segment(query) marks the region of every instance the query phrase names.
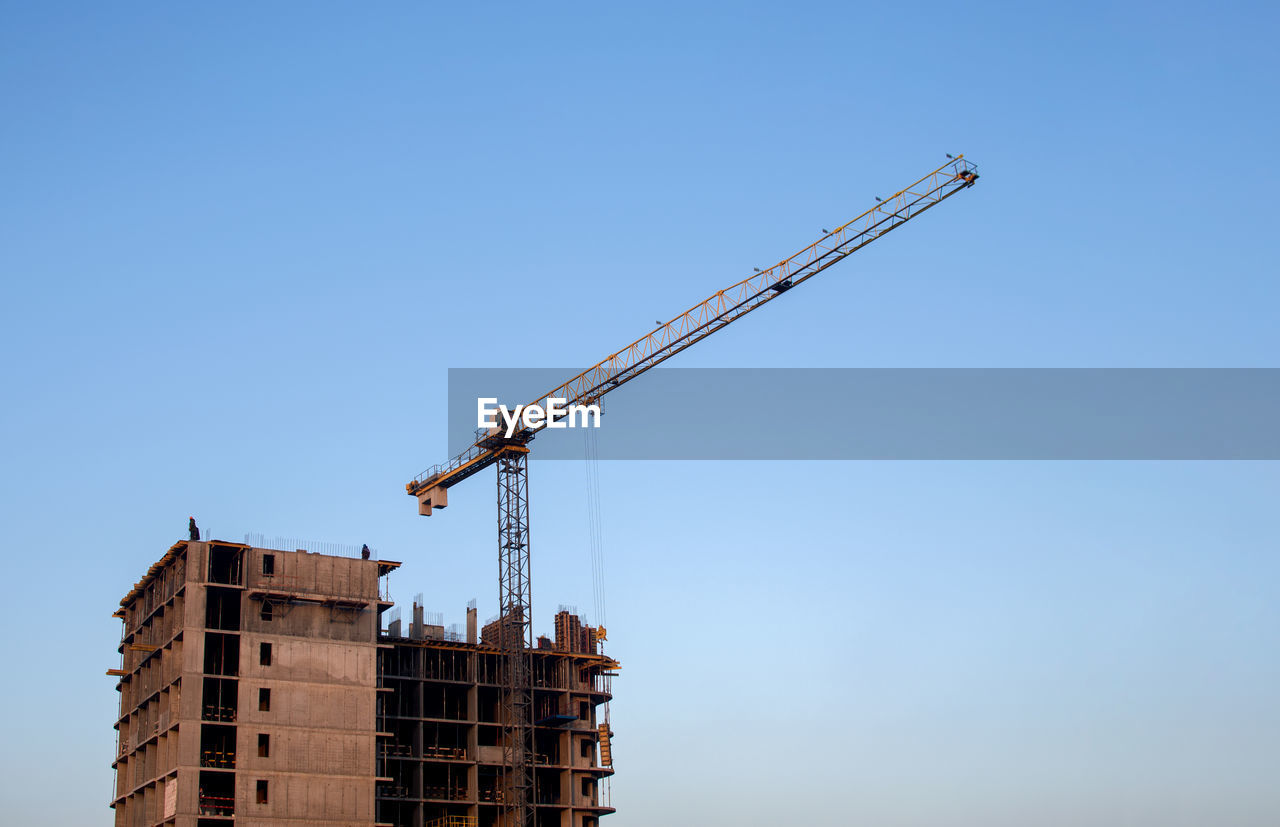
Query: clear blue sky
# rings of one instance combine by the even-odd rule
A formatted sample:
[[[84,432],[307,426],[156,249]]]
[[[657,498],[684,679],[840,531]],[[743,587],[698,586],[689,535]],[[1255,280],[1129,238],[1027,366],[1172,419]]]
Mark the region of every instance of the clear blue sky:
[[[371,545],[406,564],[392,588],[457,621],[473,595],[488,615],[496,605],[492,481],[481,477],[453,491],[448,513],[423,521],[400,486],[443,455],[446,368],[587,364],[759,265],[775,261],[959,151],[981,165],[980,185],[680,358],[681,366],[1277,366],[1277,13],[1273,4],[892,5],[807,4],[5,3],[0,8],[0,251],[6,577],[3,706],[0,807],[13,825],[110,824],[111,769],[117,601],[195,516],[222,537],[254,532]],[[633,463],[601,467],[611,651],[625,663],[617,688],[613,825],[1269,825],[1277,822],[1280,658],[1276,505],[1280,473],[1271,463]],[[582,465],[534,465],[534,602],[540,629],[557,603],[591,606]]]

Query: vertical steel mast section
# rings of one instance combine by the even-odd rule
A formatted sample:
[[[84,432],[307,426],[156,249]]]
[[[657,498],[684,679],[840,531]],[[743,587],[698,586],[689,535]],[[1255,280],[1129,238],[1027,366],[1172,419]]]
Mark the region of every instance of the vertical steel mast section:
[[[534,827],[536,799],[530,651],[533,645],[529,550],[528,444],[546,423],[505,437],[492,434],[481,435],[472,446],[448,462],[432,467],[405,485],[408,493],[419,501],[419,514],[430,515],[434,509],[448,506],[447,489],[493,464],[497,466],[498,478],[500,598],[500,642],[504,657],[504,827]],[[545,408],[549,398],[563,399],[569,404],[588,404],[812,277],[974,183],[979,177],[975,166],[960,155],[879,203],[790,257],[720,291],[535,400]]]
[[[528,447],[514,445],[508,447],[497,460],[500,627],[500,642],[504,655],[503,725],[504,805],[515,815],[517,825],[532,825],[536,792],[533,754],[534,750],[533,707],[530,654],[533,644],[531,594],[527,459]]]

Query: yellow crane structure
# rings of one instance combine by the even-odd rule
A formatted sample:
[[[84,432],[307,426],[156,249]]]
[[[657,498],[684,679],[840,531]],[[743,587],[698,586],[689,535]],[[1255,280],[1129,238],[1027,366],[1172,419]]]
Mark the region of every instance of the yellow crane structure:
[[[448,462],[432,467],[406,484],[406,492],[417,500],[421,516],[448,506],[448,489],[490,466],[497,466],[500,628],[500,647],[504,654],[504,801],[507,825],[535,827],[535,786],[530,651],[533,647],[528,496],[528,445],[546,424],[545,420],[527,427],[523,423],[509,436],[500,429],[481,434],[471,446]],[[551,390],[532,403],[546,409],[550,399],[563,400],[569,405],[596,405],[604,395],[769,302],[974,183],[979,178],[975,165],[958,155],[946,163],[852,219],[791,256],[716,293]]]

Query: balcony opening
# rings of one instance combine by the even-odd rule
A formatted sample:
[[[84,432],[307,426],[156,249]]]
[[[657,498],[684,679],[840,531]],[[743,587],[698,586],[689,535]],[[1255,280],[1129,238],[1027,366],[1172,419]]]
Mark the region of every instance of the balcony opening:
[[[448,764],[425,763],[423,767],[423,798],[441,801],[457,801],[464,800],[468,797],[467,774],[466,768]]]
[[[243,550],[239,548],[215,545],[210,548],[209,554],[208,577],[208,582],[232,585],[242,585],[241,578],[241,561]]]
[[[481,686],[477,694],[478,718],[479,722],[499,722],[500,693],[498,689]]]
[[[235,679],[205,677],[203,681],[203,694],[202,719],[206,721],[234,723],[237,717],[238,683]]]
[[[561,791],[558,783],[554,784],[544,782],[538,784],[537,789],[536,801],[538,804],[551,805],[559,805],[561,802]],[[547,779],[554,777],[554,773],[549,775],[544,773],[538,777]],[[570,795],[572,795],[570,786]]]
[[[444,685],[433,685],[429,683],[424,686],[423,699],[423,717],[453,720],[466,720],[468,716],[467,703],[467,688]]]
[[[234,769],[236,765],[236,727],[210,724],[201,724],[200,765],[207,768],[224,769]]]
[[[233,773],[202,771],[199,776],[198,797],[199,814],[209,816],[235,816],[235,792],[234,783],[235,777]]]
[[[561,765],[559,740],[561,739],[559,733],[538,731],[535,735],[534,744],[534,763],[541,765]]]
[[[206,628],[230,631],[238,631],[240,627],[241,592],[237,590],[211,587],[206,590]]]
[[[222,634],[214,632],[205,632],[204,673],[211,675],[238,676],[239,651],[240,639],[238,635],[232,634]]]
[[[478,800],[483,803],[492,803],[501,802],[503,795],[503,780],[497,767],[482,766],[478,767]]]

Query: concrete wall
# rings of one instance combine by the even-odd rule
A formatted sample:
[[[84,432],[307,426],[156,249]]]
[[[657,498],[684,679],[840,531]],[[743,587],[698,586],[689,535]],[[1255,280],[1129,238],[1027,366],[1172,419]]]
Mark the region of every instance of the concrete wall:
[[[239,584],[208,584],[210,543],[188,543],[185,598],[175,605],[174,625],[182,628],[183,641],[164,654],[166,671],[181,678],[158,705],[159,714],[178,723],[177,729],[126,765],[118,786],[131,788],[143,774],[153,779],[164,768],[177,768],[176,778],[161,778],[116,809],[117,826],[153,825],[165,816],[166,789],[171,783],[176,791],[174,827],[196,827],[199,817],[200,763],[203,722],[206,635],[211,632],[238,638],[240,653],[236,687],[237,712],[235,726],[235,770],[218,776],[234,780],[236,824],[339,824],[372,827],[374,820],[376,661],[378,579],[376,562],[284,551],[244,549]],[[209,586],[241,590],[239,629],[205,629]],[[276,608],[270,621],[261,619],[262,602],[253,593],[285,589],[304,600]],[[328,598],[366,604],[358,610],[337,610],[317,602]],[[262,575],[263,555],[274,554],[276,579]],[[259,664],[259,643],[271,643],[271,665]],[[258,689],[271,689],[270,710],[259,711]],[[269,756],[258,756],[258,735],[270,736]],[[258,781],[267,781],[268,802],[257,804]]]
[[[301,553],[252,549],[246,561],[246,594],[286,591],[305,599],[340,598],[367,604],[354,612],[308,601],[274,606],[270,620],[262,620],[262,601],[247,597],[242,607],[240,683],[237,740],[236,823],[274,824],[283,819],[301,819],[310,824],[373,825],[374,813],[377,596],[376,562]],[[274,558],[274,575],[263,575],[262,558],[270,553]],[[259,710],[259,689],[270,689],[270,709]],[[259,662],[262,643],[271,644],[271,664]],[[269,756],[259,756],[259,735],[269,736]],[[258,781],[266,781],[268,802],[257,803]]]
[[[250,590],[284,584],[302,593],[376,600],[378,592],[377,565],[376,561],[297,552],[251,549],[246,560],[246,587]],[[269,555],[274,557],[274,573],[270,576],[263,574],[263,558]]]

